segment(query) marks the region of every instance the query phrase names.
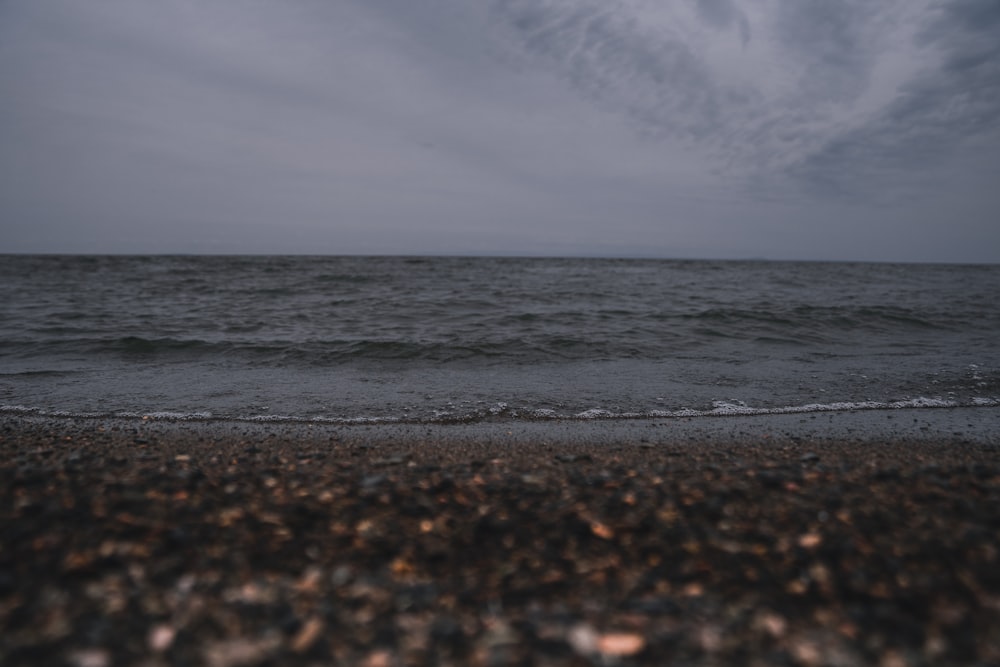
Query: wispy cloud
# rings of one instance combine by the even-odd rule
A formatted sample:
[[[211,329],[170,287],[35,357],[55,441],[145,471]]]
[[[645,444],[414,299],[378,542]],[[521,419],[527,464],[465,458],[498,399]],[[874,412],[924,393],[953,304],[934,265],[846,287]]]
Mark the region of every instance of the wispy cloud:
[[[0,248],[127,248],[422,252],[614,252],[613,248],[691,255],[943,257],[940,219],[962,220],[967,238],[949,228],[948,243],[975,258],[1000,245],[998,188],[984,185],[1000,167],[1000,7],[995,0],[593,0],[425,0],[347,0],[336,2],[89,0],[6,0],[0,7]],[[846,206],[859,229],[882,229],[882,250],[840,238]],[[908,251],[896,241],[905,226]]]
[[[497,0],[492,6],[505,41],[536,65],[551,68],[586,98],[626,115],[642,134],[674,136],[715,155],[719,162],[734,170],[791,174],[817,188],[829,186],[862,194],[871,173],[914,169],[914,157],[947,156],[953,142],[996,133],[1000,36],[995,19],[1000,7],[994,0],[964,0],[955,3],[804,0],[738,3],[734,0],[676,3],[666,12],[640,0]]]
[[[993,164],[1000,177],[1000,5],[990,0],[966,0],[929,11],[926,24],[913,36],[915,45],[934,55],[927,65],[907,80],[899,82],[896,94],[864,122],[831,136],[825,143],[790,168],[790,173],[811,185],[822,185],[843,194],[867,193],[885,188],[888,184],[875,176],[897,181],[906,174],[931,169],[970,149],[983,148],[996,154]]]

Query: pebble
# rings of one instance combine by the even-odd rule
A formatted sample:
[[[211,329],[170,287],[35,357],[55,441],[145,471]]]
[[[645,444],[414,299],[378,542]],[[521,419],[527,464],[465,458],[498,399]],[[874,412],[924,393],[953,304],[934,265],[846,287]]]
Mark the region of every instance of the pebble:
[[[324,629],[324,623],[320,618],[313,616],[304,623],[299,631],[291,641],[291,650],[296,653],[302,653],[309,649],[316,641]]]
[[[74,651],[69,655],[69,663],[75,667],[110,667],[111,663],[111,658],[110,654],[107,650],[96,648],[90,649],[82,649]]]
[[[147,643],[150,649],[156,652],[162,652],[168,649],[173,642],[176,635],[176,629],[169,625],[161,624],[153,627],[150,632]]]
[[[5,535],[0,560],[0,663],[12,667],[42,664],[100,667],[135,664],[279,665],[536,665],[786,664],[810,665],[991,664],[1000,652],[998,554],[993,537],[1000,522],[1000,464],[995,449],[912,443],[818,443],[768,442],[680,444],[658,438],[655,449],[621,445],[511,447],[505,441],[458,444],[387,442],[360,451],[346,429],[339,442],[318,428],[314,440],[285,436],[254,440],[239,434],[197,440],[214,431],[191,427],[191,437],[165,436],[150,421],[143,451],[135,447],[129,431],[107,430],[99,443],[85,424],[70,433],[38,433],[21,424],[0,437],[0,517]]]
[[[630,633],[610,633],[599,636],[596,643],[596,651],[606,656],[621,657],[632,656],[642,651],[645,646],[645,640],[641,635]]]

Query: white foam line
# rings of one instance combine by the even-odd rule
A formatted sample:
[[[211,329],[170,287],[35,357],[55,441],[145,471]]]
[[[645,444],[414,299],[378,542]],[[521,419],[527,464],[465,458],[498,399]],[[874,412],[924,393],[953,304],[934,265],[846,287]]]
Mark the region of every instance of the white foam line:
[[[149,412],[122,411],[105,413],[53,410],[21,405],[0,405],[0,414],[23,415],[52,418],[100,419],[105,418],[175,421],[231,421],[257,423],[311,423],[349,426],[354,425],[441,423],[471,422],[509,418],[531,421],[566,420],[606,420],[673,419],[794,414],[912,409],[927,409],[985,407],[1000,407],[1000,397],[976,397],[962,402],[938,398],[917,397],[909,399],[888,402],[870,401],[818,403],[772,408],[753,407],[741,402],[715,401],[712,409],[702,410],[683,408],[676,410],[653,410],[642,412],[617,412],[601,408],[594,408],[573,414],[561,414],[549,408],[521,411],[491,411],[487,414],[461,415],[441,414],[432,418],[381,416],[361,416],[351,417],[275,415],[264,414],[231,416],[200,412],[153,411]]]
[[[973,406],[982,407],[995,407],[1000,406],[1000,399],[994,398],[976,397],[971,400]]]
[[[761,408],[749,406],[743,403],[732,403],[716,401],[712,410],[696,410],[686,408],[674,411],[654,410],[644,413],[624,412],[618,413],[596,408],[577,413],[571,418],[584,420],[593,419],[675,418],[709,417],[722,416],[745,416],[857,411],[911,409],[977,407],[989,407],[1000,406],[1000,400],[992,398],[974,398],[967,404],[945,399],[918,397],[918,398],[887,402],[870,401],[852,402],[838,402],[826,404],[810,404],[772,408]]]

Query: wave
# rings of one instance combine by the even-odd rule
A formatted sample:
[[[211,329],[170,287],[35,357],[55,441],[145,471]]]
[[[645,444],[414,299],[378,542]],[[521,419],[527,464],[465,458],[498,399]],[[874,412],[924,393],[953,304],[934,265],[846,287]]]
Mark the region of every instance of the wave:
[[[558,308],[529,308],[524,302],[497,309],[483,301],[446,305],[432,302],[366,311],[353,301],[343,307],[328,304],[318,310],[283,308],[271,310],[207,313],[152,321],[109,323],[94,315],[94,321],[45,320],[0,340],[0,353],[25,359],[80,355],[188,359],[221,356],[261,363],[319,364],[346,361],[401,361],[506,360],[510,363],[590,359],[670,359],[680,350],[704,350],[710,354],[733,355],[733,343],[756,345],[770,353],[783,348],[793,353],[811,350],[825,353],[854,355],[861,344],[870,349],[890,347],[921,350],[947,344],[987,345],[996,323],[990,317],[973,320],[956,315],[896,306],[833,306],[750,304],[736,307],[644,308],[563,304]]]
[[[0,405],[0,415],[61,419],[118,419],[148,421],[283,423],[292,424],[303,423],[347,426],[381,424],[449,424],[510,421],[527,422],[557,421],[564,422],[683,419],[715,418],[867,411],[924,410],[970,408],[1000,408],[1000,397],[975,397],[964,401],[927,397],[917,397],[898,401],[871,401],[815,403],[777,407],[754,407],[742,402],[715,401],[710,409],[647,410],[641,411],[614,411],[598,408],[575,412],[562,413],[548,408],[512,408],[505,403],[497,403],[489,408],[465,413],[437,412],[430,416],[391,415],[355,416],[307,416],[280,414],[217,414],[206,411],[182,412],[165,410],[96,412],[55,410],[21,405]]]
[[[767,304],[750,307],[712,307],[689,313],[664,313],[653,315],[655,320],[686,322],[702,335],[727,338],[752,339],[762,335],[797,344],[814,343],[835,343],[846,334],[885,334],[901,335],[935,331],[959,330],[969,326],[969,322],[957,322],[954,317],[940,313],[897,306],[823,306],[811,305],[777,306]]]
[[[292,341],[257,339],[215,341],[197,338],[127,336],[103,338],[86,337],[36,341],[16,340],[0,341],[0,352],[15,357],[50,360],[62,356],[110,356],[135,360],[166,360],[241,359],[263,365],[319,365],[349,362],[411,361],[416,362],[445,362],[475,360],[512,363],[619,358],[657,358],[665,352],[654,345],[627,345],[619,341],[590,339],[583,335],[534,334],[509,338],[469,337],[452,340],[372,339],[343,339]]]

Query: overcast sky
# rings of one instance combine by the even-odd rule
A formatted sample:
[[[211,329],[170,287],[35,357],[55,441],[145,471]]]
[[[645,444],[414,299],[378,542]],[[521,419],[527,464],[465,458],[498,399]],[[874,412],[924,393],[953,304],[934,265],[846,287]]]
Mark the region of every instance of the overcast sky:
[[[1,0],[0,5],[0,252],[390,253],[571,255],[1000,262],[1000,0]]]

